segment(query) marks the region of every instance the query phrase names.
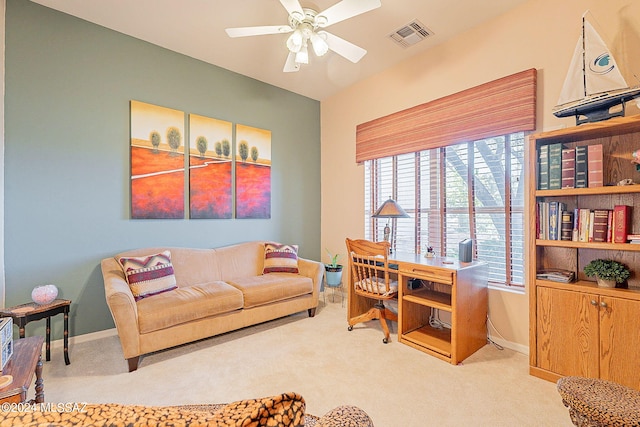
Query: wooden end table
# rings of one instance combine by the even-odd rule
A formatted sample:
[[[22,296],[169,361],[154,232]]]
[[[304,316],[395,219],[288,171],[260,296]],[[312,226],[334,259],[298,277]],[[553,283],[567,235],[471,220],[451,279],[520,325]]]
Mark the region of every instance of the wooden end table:
[[[70,364],[68,353],[68,318],[71,301],[63,299],[56,299],[49,304],[41,305],[34,302],[27,303],[12,307],[0,310],[0,317],[12,317],[14,323],[19,326],[19,335],[21,339],[25,337],[25,327],[27,323],[46,318],[46,361],[50,361],[50,344],[51,322],[51,317],[60,313],[64,313],[64,333],[63,337],[64,343],[64,357],[66,366]]]
[[[36,376],[35,389],[35,398],[32,402],[39,403],[44,403],[44,382],[42,376],[42,353],[43,337],[37,336],[19,340],[14,343],[13,356],[10,358],[2,372],[3,375],[10,375],[14,378],[11,383],[0,389],[0,403],[21,403],[27,401],[27,392],[32,383],[34,372]]]

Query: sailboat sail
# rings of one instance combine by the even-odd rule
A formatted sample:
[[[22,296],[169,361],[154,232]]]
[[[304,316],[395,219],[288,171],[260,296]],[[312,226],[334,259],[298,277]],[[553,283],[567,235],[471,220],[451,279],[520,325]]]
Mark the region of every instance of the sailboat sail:
[[[594,121],[612,117],[608,112],[610,107],[621,104],[624,110],[624,101],[640,96],[640,87],[629,88],[613,56],[604,42],[591,23],[587,22],[585,13],[583,20],[582,33],[577,43],[563,87],[557,105],[552,112],[559,117],[593,113]]]
[[[586,20],[585,25],[585,68],[587,95],[591,95],[596,93],[626,88],[629,86],[621,74],[614,58],[603,41],[590,23]]]
[[[615,60],[608,48],[593,26],[585,19],[584,24],[584,37],[581,35],[576,46],[558,103],[562,104],[578,100],[597,93],[626,88],[627,84],[620,72]]]

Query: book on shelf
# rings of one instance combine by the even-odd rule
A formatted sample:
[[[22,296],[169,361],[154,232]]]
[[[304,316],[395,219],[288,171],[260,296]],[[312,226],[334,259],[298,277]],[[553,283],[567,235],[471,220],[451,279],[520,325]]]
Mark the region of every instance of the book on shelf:
[[[578,237],[578,241],[583,242],[588,242],[589,240],[590,219],[591,213],[590,209],[580,208],[579,211]]]
[[[588,187],[588,178],[587,171],[588,165],[587,161],[588,159],[587,146],[576,146],[575,149],[575,188],[584,188]]]
[[[631,215],[631,207],[626,205],[615,205],[613,211],[613,216],[612,225],[613,229],[612,234],[612,239],[613,243],[626,243],[629,232],[630,221]]]
[[[549,145],[542,145],[539,147],[538,160],[538,189],[543,190],[549,189]]]
[[[563,144],[561,143],[549,144],[549,189],[560,189],[562,181],[562,152]]]
[[[579,239],[579,209],[575,207],[573,214],[573,220],[572,241],[578,241]]]
[[[567,206],[565,202],[551,201],[542,201],[537,203],[536,216],[536,234],[538,239],[542,240],[572,240],[573,230],[573,211],[569,212],[568,216],[564,215],[567,213]],[[563,219],[566,220],[565,229],[566,238],[562,239]]]
[[[575,273],[572,271],[560,269],[544,269],[536,272],[536,278],[539,279],[567,283],[573,282],[575,279]]]
[[[593,229],[592,242],[606,242],[607,238],[608,224],[609,210],[603,209],[595,209],[593,212]]]
[[[549,202],[549,233],[548,240],[561,240],[562,220],[562,216],[567,208],[566,203],[554,201]]]
[[[588,187],[603,187],[603,148],[602,144],[596,144],[587,146],[587,161]]]
[[[548,216],[548,240],[558,240],[558,216],[559,202],[555,201],[549,201]]]
[[[545,240],[549,239],[549,202],[539,202],[537,212],[537,219],[536,219],[539,228],[538,239]]]
[[[640,234],[628,234],[627,237],[627,241],[632,244],[640,244]]]
[[[562,148],[562,161],[561,184],[562,188],[575,188],[575,148]]]
[[[561,240],[568,241],[572,241],[574,221],[573,215],[574,217],[574,211],[562,211],[561,228]]]

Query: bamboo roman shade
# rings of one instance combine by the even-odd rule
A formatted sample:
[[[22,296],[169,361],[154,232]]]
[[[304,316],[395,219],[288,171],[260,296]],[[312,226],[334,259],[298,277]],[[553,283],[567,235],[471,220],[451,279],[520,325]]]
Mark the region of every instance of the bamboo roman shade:
[[[536,121],[536,69],[531,69],[490,82],[423,104],[358,125],[356,129],[356,162],[361,163],[368,160],[445,146],[466,141],[472,141],[515,132],[535,130]]]

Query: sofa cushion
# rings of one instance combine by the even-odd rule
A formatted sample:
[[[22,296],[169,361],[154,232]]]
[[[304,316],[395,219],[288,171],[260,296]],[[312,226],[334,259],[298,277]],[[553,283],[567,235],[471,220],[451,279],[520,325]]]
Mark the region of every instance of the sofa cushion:
[[[153,297],[138,301],[138,324],[140,333],[147,333],[187,322],[234,311],[243,308],[243,293],[236,288],[220,281],[183,287]]]
[[[147,297],[152,296],[175,289],[177,286],[173,266],[171,262],[171,254],[169,250],[158,253],[137,257],[119,257],[118,262],[122,267],[127,281],[134,297],[137,301]]]
[[[288,245],[276,243],[265,243],[264,256],[265,256],[263,270],[263,274],[274,273],[298,273],[298,259],[297,255],[298,249],[298,245]]]
[[[313,281],[308,277],[296,274],[284,273],[273,273],[260,276],[255,276],[228,280],[226,282],[242,291],[244,299],[244,307],[248,308],[262,305],[312,293],[313,291]]]

